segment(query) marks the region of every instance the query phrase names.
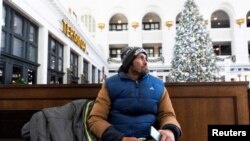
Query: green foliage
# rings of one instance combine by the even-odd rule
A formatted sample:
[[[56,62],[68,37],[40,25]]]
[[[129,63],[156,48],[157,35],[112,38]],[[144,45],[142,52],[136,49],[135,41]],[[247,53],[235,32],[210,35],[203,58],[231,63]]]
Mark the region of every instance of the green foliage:
[[[13,84],[27,84],[24,80],[23,78],[19,77],[17,80],[13,80],[12,83]]]

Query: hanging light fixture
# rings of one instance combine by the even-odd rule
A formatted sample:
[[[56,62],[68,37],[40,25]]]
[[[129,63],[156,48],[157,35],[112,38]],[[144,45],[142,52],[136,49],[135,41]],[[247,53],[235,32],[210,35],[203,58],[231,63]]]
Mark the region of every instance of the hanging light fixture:
[[[173,21],[166,21],[166,23],[165,23],[168,28],[170,29],[171,26],[173,26]]]
[[[105,24],[103,23],[98,23],[98,28],[102,30],[103,29],[105,28]]]

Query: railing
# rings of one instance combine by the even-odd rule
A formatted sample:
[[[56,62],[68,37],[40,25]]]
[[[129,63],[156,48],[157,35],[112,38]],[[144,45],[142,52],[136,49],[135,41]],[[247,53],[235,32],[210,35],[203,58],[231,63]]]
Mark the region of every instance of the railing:
[[[160,57],[149,57],[148,60],[149,63],[156,63],[160,62],[164,63],[164,57],[162,56]],[[107,62],[110,64],[111,63],[122,63],[120,58],[108,58]]]

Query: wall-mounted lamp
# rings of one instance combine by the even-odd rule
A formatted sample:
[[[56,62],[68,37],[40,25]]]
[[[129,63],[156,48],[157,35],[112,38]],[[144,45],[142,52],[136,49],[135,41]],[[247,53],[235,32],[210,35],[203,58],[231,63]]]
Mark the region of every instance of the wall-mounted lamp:
[[[103,23],[99,23],[98,26],[98,28],[102,30],[103,29],[105,28],[105,24]]]
[[[171,28],[169,27],[173,26],[173,21],[166,21],[166,23],[165,23],[168,28]]]
[[[239,18],[241,19],[237,19],[236,22],[239,26],[242,26],[240,25],[244,23],[244,18]]]
[[[132,22],[131,26],[135,29],[139,26],[139,23],[137,22]]]

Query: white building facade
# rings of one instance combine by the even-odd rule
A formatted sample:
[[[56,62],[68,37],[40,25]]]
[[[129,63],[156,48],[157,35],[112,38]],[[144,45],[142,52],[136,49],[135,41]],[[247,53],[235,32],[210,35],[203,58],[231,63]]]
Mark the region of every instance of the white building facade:
[[[79,21],[85,23],[86,27],[92,27],[88,24],[91,18],[95,23],[94,27],[96,27],[94,31],[89,30],[95,38],[98,44],[100,44],[104,49],[104,53],[109,65],[109,76],[115,74],[120,65],[120,50],[127,46],[136,46],[143,47],[149,54],[149,62],[150,72],[159,77],[164,81],[168,81],[168,73],[171,66],[171,61],[173,57],[173,48],[175,43],[176,27],[178,24],[178,17],[184,8],[184,4],[187,0],[178,0],[174,1],[170,0],[117,0],[74,0],[78,1],[70,4],[68,2],[65,7],[74,7],[78,17]],[[247,0],[243,0],[239,1],[235,0],[214,0],[210,1],[198,0],[194,0],[198,7],[200,12],[207,24],[207,29],[213,42],[213,46],[218,59],[218,65],[221,69],[221,81],[250,81],[250,64],[249,60],[250,48],[250,10]]]
[[[108,64],[103,58],[103,50],[96,42],[93,37],[88,35],[88,32],[81,28],[77,23],[73,16],[56,0],[38,0],[34,1],[26,0],[15,1],[9,0],[1,0],[1,29],[2,33],[0,36],[1,40],[0,55],[0,84],[11,84],[15,83],[36,84],[68,84],[91,83],[101,83],[103,78],[105,75],[105,69],[108,68]]]

